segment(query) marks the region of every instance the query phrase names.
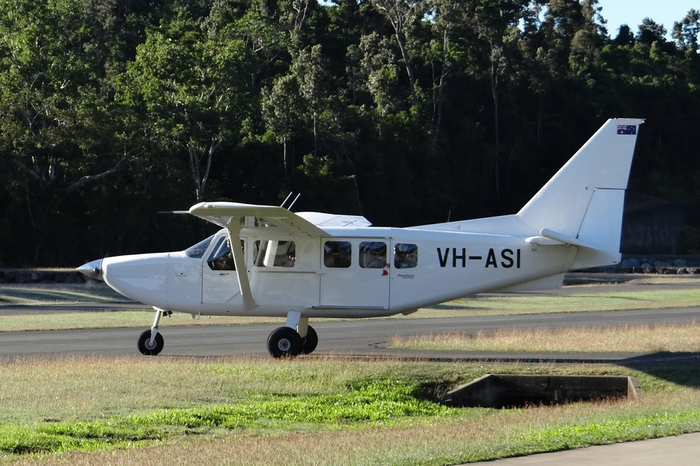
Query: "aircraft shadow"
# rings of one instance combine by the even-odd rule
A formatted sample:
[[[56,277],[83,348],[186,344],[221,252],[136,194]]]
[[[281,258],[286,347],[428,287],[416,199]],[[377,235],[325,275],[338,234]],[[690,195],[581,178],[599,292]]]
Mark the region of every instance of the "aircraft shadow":
[[[633,357],[613,362],[616,364],[646,373],[653,376],[673,383],[691,388],[700,388],[700,352],[658,352]]]
[[[533,355],[509,353],[496,353],[484,354],[451,352],[447,354],[428,351],[403,351],[399,354],[347,354],[334,356],[352,359],[373,359],[382,358],[404,360],[434,362],[448,362],[463,363],[467,362],[482,363],[548,364],[599,364],[616,365],[636,370],[673,383],[691,388],[700,388],[700,352],[660,352],[614,358],[598,358],[583,353],[579,354],[553,355],[549,356],[541,354]],[[437,390],[432,384],[425,389],[432,394]]]

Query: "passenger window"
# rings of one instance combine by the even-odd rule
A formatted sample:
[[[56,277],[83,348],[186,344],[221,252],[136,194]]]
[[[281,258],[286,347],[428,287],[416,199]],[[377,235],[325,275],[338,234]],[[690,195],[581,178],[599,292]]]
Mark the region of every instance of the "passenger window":
[[[386,265],[386,252],[387,248],[385,242],[362,242],[360,245],[360,250],[359,263],[361,268],[384,268]]]
[[[344,241],[328,241],[324,243],[324,264],[326,267],[337,268],[349,268],[351,264],[352,247],[350,242]]]
[[[281,241],[273,240],[261,241],[259,240],[254,243],[254,265],[260,267],[294,267],[296,258],[295,242],[291,241]]]
[[[400,243],[395,245],[394,254],[394,268],[399,269],[413,268],[417,267],[418,255],[417,245],[406,243]]]

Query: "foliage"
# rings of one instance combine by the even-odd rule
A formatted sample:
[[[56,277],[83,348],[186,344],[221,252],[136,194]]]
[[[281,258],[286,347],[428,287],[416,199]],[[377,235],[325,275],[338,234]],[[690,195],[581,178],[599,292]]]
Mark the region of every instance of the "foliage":
[[[275,2],[267,0],[215,0],[207,2],[125,2],[121,0],[0,0],[0,201],[4,207],[0,229],[0,266],[71,266],[108,254],[183,248],[200,238],[206,227],[196,221],[155,216],[159,210],[181,210],[203,199],[279,204],[289,191],[303,192],[297,208],[365,214],[374,224],[399,226],[515,212],[607,117],[644,116],[630,188],[698,210],[700,161],[695,155],[700,95],[699,12],[693,9],[667,30],[650,19],[609,32],[597,0],[513,0],[498,2],[487,0],[356,0]],[[695,228],[698,218],[687,216]]]

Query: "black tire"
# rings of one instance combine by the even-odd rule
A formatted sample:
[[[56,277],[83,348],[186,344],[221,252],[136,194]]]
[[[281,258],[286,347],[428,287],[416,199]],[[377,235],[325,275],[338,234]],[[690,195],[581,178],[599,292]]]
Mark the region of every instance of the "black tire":
[[[268,349],[271,355],[276,358],[295,356],[301,352],[302,348],[302,339],[296,331],[288,327],[279,327],[270,334],[267,341]]]
[[[307,334],[306,337],[302,338],[302,343],[301,354],[309,354],[313,352],[316,348],[318,343],[318,336],[315,330],[310,326],[308,326]]]
[[[155,355],[159,354],[162,350],[164,346],[164,340],[163,336],[159,333],[156,334],[155,340],[152,345],[149,345],[151,337],[151,331],[150,329],[143,332],[140,336],[138,340],[138,348],[140,352],[144,355]]]

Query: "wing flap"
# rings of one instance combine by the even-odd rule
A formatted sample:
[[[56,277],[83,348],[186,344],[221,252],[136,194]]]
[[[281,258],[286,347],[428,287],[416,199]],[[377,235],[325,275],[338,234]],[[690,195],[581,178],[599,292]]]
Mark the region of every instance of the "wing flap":
[[[372,225],[364,216],[331,214],[315,212],[299,212],[297,215],[320,227],[368,227]]]

